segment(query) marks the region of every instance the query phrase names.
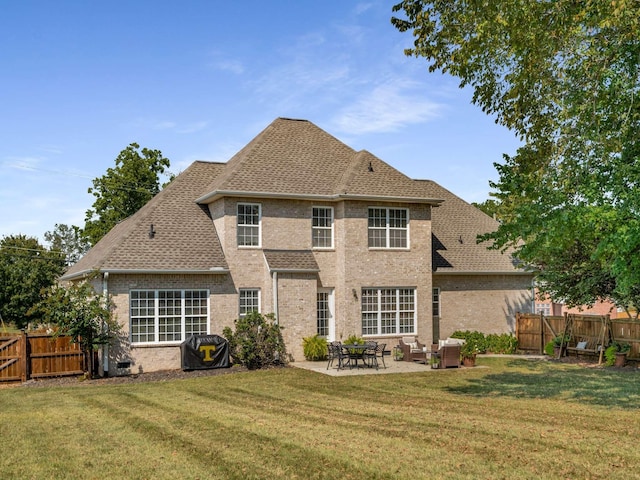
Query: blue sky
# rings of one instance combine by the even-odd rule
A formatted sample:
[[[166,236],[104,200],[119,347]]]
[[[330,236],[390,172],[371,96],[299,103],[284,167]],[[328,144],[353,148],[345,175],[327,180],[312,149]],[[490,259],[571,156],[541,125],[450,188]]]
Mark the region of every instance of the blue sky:
[[[0,236],[23,234],[40,238],[57,223],[82,226],[95,197],[87,193],[93,179],[106,173],[121,150],[132,142],[160,151],[171,160],[171,172],[179,173],[195,160],[226,161],[277,117],[308,119],[356,150],[366,149],[412,178],[434,180],[469,202],[488,199],[489,181],[497,178],[493,163],[501,161],[503,153],[513,154],[520,142],[471,103],[471,91],[458,89],[458,79],[439,73],[429,73],[425,59],[405,57],[402,50],[412,44],[411,34],[399,32],[390,24],[392,1],[218,1],[114,0],[99,2],[76,0],[3,2],[0,22]]]

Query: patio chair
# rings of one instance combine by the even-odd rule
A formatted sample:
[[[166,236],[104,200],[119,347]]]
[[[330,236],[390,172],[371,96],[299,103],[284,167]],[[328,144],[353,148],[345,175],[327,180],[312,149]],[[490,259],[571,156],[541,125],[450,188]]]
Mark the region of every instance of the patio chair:
[[[365,344],[367,347],[363,354],[363,361],[367,367],[375,367],[377,371],[378,367],[377,355],[378,343],[376,342],[366,342]]]
[[[449,367],[459,368],[460,364],[461,346],[464,342],[464,340],[447,338],[449,339],[439,341],[439,348],[437,352],[440,358],[440,368],[451,368]]]
[[[399,346],[403,353],[403,360],[411,362],[414,361],[426,361],[426,351],[425,346],[421,343],[414,337],[402,337],[399,341]]]
[[[350,361],[348,352],[345,352],[343,347],[340,342],[332,342],[327,345],[328,351],[328,358],[327,371],[333,364],[334,360],[337,360],[338,364],[337,369],[339,370],[349,365]]]
[[[382,359],[383,366],[385,369],[387,368],[384,360],[385,353],[386,343],[378,343],[373,350],[368,351],[364,352],[371,366],[375,366],[377,371],[379,367],[379,363],[378,359]]]

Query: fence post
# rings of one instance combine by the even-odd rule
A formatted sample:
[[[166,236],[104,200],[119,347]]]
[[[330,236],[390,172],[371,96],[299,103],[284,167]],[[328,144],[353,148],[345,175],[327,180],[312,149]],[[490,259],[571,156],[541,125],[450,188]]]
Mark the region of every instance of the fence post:
[[[28,354],[27,350],[28,346],[28,336],[24,328],[21,332],[21,342],[22,346],[20,354],[21,356],[21,362],[22,366],[21,371],[21,381],[24,382],[29,378],[28,363]]]
[[[539,321],[540,329],[540,354],[544,354],[545,341],[544,328],[544,322],[545,324],[544,318],[544,314],[541,310],[540,315],[540,323]]]

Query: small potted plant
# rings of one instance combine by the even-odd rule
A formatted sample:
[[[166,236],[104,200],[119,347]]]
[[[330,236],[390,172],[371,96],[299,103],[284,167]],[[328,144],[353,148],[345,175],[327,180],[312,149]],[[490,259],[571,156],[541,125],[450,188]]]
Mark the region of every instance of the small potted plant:
[[[472,338],[467,338],[465,342],[461,346],[460,353],[463,366],[468,367],[474,367],[476,362],[476,355],[481,352],[481,349],[477,342]]]
[[[431,353],[429,362],[432,369],[439,369],[440,367],[440,359],[439,355],[435,354],[432,354]]]
[[[622,342],[618,342],[614,341],[605,349],[604,355],[606,360],[605,365],[610,366],[623,367],[626,362],[626,357],[630,349],[630,344]]]
[[[395,362],[396,361],[402,361],[404,357],[404,353],[399,347],[395,347],[393,353]]]

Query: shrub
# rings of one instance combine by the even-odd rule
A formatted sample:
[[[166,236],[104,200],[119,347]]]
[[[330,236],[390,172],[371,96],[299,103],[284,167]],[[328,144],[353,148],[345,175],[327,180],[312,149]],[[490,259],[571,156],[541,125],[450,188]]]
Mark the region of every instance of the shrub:
[[[347,344],[359,345],[365,343],[363,338],[356,336],[358,335],[353,334],[348,337],[344,343]]]
[[[551,341],[549,341],[544,347],[544,353],[549,356],[553,357],[555,353],[554,350],[555,344],[553,340]]]
[[[465,344],[468,344],[467,348],[463,348],[463,352],[470,352],[481,353],[490,352],[498,354],[511,354],[516,353],[518,344],[517,339],[514,335],[508,333],[500,334],[489,334],[485,336],[481,331],[457,331],[452,334],[451,338],[465,339]]]
[[[485,347],[487,351],[498,354],[512,354],[516,353],[518,345],[517,339],[514,335],[507,333],[502,334],[488,334],[485,339]]]
[[[486,344],[486,340],[484,334],[480,332],[476,331],[457,331],[452,334],[451,338],[465,339],[465,344],[470,344],[464,351],[473,351],[476,353],[483,353],[487,351]]]
[[[286,350],[279,325],[275,323],[273,314],[263,315],[255,311],[249,313],[244,317],[234,320],[235,332],[229,327],[223,328],[223,334],[229,343],[230,354],[233,362],[243,365],[249,369],[258,369],[271,366],[286,364]]]
[[[312,337],[303,338],[303,353],[306,360],[311,361],[318,361],[327,359],[327,342],[326,337],[320,336],[316,334]]]

